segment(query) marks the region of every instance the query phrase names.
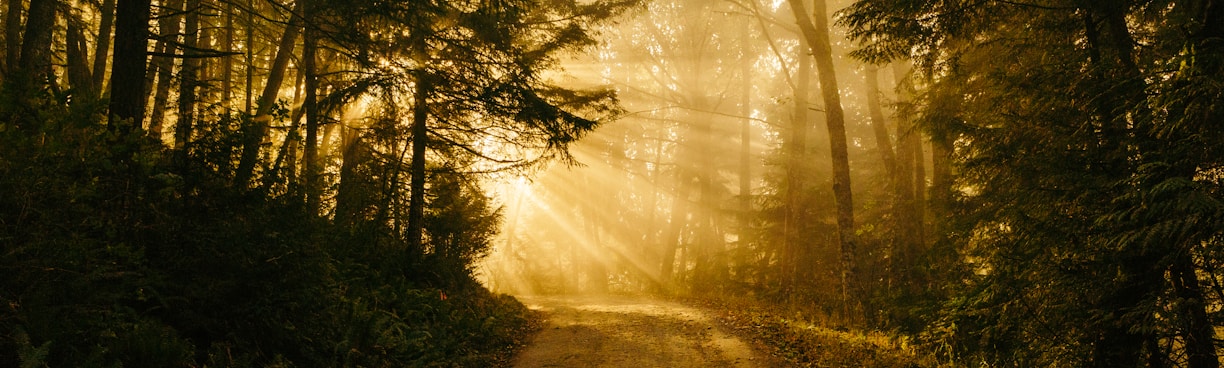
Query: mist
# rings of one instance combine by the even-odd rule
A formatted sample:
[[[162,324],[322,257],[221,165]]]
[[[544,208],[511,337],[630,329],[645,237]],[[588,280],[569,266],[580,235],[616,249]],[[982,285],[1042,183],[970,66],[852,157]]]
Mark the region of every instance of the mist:
[[[572,147],[577,164],[554,164],[537,174],[498,181],[493,190],[505,217],[495,247],[481,267],[482,278],[492,290],[517,294],[616,293],[721,293],[764,296],[794,291],[800,282],[805,294],[836,295],[841,287],[829,141],[816,73],[792,12],[784,2],[765,3],[745,1],[653,1],[599,30],[603,40],[595,49],[564,62],[566,83],[608,86],[616,90],[624,111]],[[840,32],[832,35],[833,55],[843,106],[857,207],[891,201],[869,111],[873,102],[888,115],[876,117],[886,130],[886,142],[898,142],[908,128],[899,130],[897,84],[894,73],[846,56],[851,45]],[[864,80],[868,71],[882,75],[873,89]],[[883,221],[878,213],[862,217],[867,221]],[[920,165],[930,165],[927,151]]]
[[[1224,298],[1224,4],[1218,0],[1086,1],[798,0],[10,0],[2,8],[0,55],[0,367],[556,367],[1220,367]]]

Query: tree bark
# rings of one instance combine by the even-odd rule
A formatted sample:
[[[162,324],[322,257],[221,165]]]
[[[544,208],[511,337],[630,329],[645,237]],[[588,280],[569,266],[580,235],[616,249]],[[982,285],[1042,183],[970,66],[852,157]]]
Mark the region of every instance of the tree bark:
[[[854,231],[854,215],[844,117],[837,80],[835,73],[826,12],[825,0],[816,0],[813,9],[812,16],[807,16],[803,0],[788,0],[791,8],[814,56],[824,104],[831,151],[833,179],[833,189],[837,211],[838,242],[841,253],[843,296],[848,311],[858,308],[854,305],[862,302],[856,279],[857,268],[856,251],[857,241]]]
[[[887,126],[881,100],[882,93],[879,87],[879,68],[870,65],[865,71],[868,94],[867,99],[871,123],[887,181],[887,189],[893,229],[892,236],[888,243],[888,253],[889,260],[886,281],[889,288],[905,283],[907,278],[899,272],[906,267],[902,261],[905,257],[908,242],[912,240],[912,234],[908,231],[910,219],[907,210],[907,196],[912,202],[912,196],[903,195],[909,187],[903,183],[908,175],[902,173],[902,168],[906,166],[899,163],[901,155],[894,151],[893,139]],[[909,155],[903,155],[908,159]]]
[[[408,226],[407,232],[408,244],[407,256],[412,260],[423,252],[423,223],[424,219],[426,170],[425,160],[428,130],[427,124],[429,112],[428,99],[430,92],[428,70],[417,70],[414,90],[413,123],[411,128],[412,134],[412,150],[410,170],[410,192]]]
[[[271,119],[270,114],[273,110],[295,42],[301,31],[301,14],[303,3],[299,1],[295,6],[290,19],[282,35],[262,93],[258,102],[257,109],[251,122],[245,127],[242,151],[234,180],[234,186],[240,188],[246,188],[254,173],[254,169],[257,163],[260,149],[268,130],[268,125]]]
[[[898,237],[897,247],[893,260],[897,274],[903,285],[912,291],[919,281],[912,269],[914,265],[917,253],[924,242],[923,230],[924,222],[922,214],[925,209],[925,172],[922,151],[921,136],[917,127],[913,122],[912,100],[915,93],[911,84],[906,81],[910,73],[908,65],[899,62],[892,65],[898,95],[897,99],[900,107],[897,111],[897,170],[894,174],[895,190],[898,201],[897,205]]]
[[[304,188],[307,210],[313,215],[318,213],[320,197],[318,158],[318,145],[319,115],[317,99],[318,80],[316,70],[316,30],[312,27],[306,27],[303,32],[303,47],[302,64],[304,79],[305,98],[303,102],[303,109],[305,113],[305,137],[303,153]],[[307,17],[309,17],[313,6],[306,6]]]
[[[878,79],[879,69],[873,66],[868,66],[864,72],[868,89],[867,99],[872,128],[876,139],[877,149],[879,151],[886,175],[892,177],[896,171],[897,163],[897,158],[893,148],[892,139],[891,135],[888,130],[881,102],[881,92]],[[893,186],[897,183],[889,183]]]
[[[229,115],[233,107],[232,100],[233,57],[234,31],[234,6],[232,1],[227,1],[224,8],[224,33],[221,41],[225,55],[222,60],[221,67],[221,102],[225,114]]]
[[[100,12],[100,21],[98,30],[96,35],[96,39],[92,72],[92,86],[94,91],[104,91],[105,78],[112,37],[112,31],[114,19],[115,4],[115,0],[104,0]]]
[[[118,0],[116,6],[114,50],[111,71],[110,116],[109,127],[126,134],[134,124],[138,126],[143,119],[145,102],[144,78],[147,48],[150,0]],[[122,120],[131,124],[119,124]]]
[[[783,293],[788,295],[796,283],[799,240],[798,230],[806,219],[805,212],[799,202],[800,194],[805,189],[803,175],[808,133],[811,125],[808,112],[812,59],[803,55],[805,51],[801,51],[798,58],[797,79],[792,116],[792,124],[788,139],[783,143],[786,147],[786,180],[784,198],[783,243],[779,265],[781,269],[780,284]],[[808,40],[800,38],[800,50],[805,50]]]
[[[96,96],[93,86],[93,78],[90,73],[86,51],[88,46],[79,22],[75,19],[69,18],[67,22],[66,44],[67,74],[69,84],[73,91],[75,96],[92,99]]]
[[[22,22],[22,14],[24,10],[24,0],[8,0],[5,21],[6,50],[4,70],[6,75],[11,74],[19,63],[20,57]]]
[[[178,115],[175,127],[175,147],[180,150],[184,149],[190,141],[194,127],[194,121],[197,97],[196,92],[198,84],[197,80],[200,60],[193,57],[198,47],[201,0],[186,0],[185,5],[185,11],[183,35],[183,56],[179,76]]]
[[[248,0],[246,7],[247,11],[245,34],[246,45],[244,54],[245,60],[245,64],[244,68],[245,74],[244,97],[244,114],[248,117],[252,115],[254,80],[254,52],[253,47],[249,47],[254,44],[254,15],[253,0]]]
[[[52,85],[54,76],[51,72],[52,60],[51,48],[53,31],[55,23],[55,14],[58,7],[58,0],[31,0],[22,41],[18,70],[31,81],[38,85]]]
[[[146,80],[151,82],[156,76],[156,85],[154,89],[152,113],[149,118],[149,135],[161,141],[163,131],[165,110],[173,77],[174,60],[168,56],[153,56]],[[180,31],[180,17],[174,13],[182,12],[183,0],[168,0],[162,4],[159,10],[166,13],[158,16],[159,38],[156,48],[157,52],[166,55],[177,53],[177,41]],[[184,147],[175,147],[181,149]]]
[[[689,184],[677,164],[677,172],[676,191],[673,201],[668,232],[663,238],[663,252],[661,262],[659,281],[665,292],[670,291],[675,284],[673,279],[676,260],[676,253],[683,244],[682,231],[685,226],[689,205],[688,192]]]
[[[751,111],[752,69],[747,60],[741,60],[741,71],[743,78],[743,90],[740,103],[740,113],[742,117],[740,125],[739,181],[739,211],[738,248],[746,249],[752,228],[752,187],[751,164],[752,120],[750,119]]]
[[[342,228],[349,228],[359,217],[361,210],[365,205],[363,192],[370,189],[362,188],[360,184],[362,176],[357,172],[358,166],[368,160],[361,132],[355,129],[346,128],[344,124],[341,124],[341,165],[339,171],[339,178],[335,198],[335,214],[333,218],[333,223]],[[513,240],[514,223],[518,219],[513,216],[509,216],[510,225],[507,231],[507,249]]]
[[[1184,252],[1174,256],[1173,264],[1170,270],[1175,294],[1181,300],[1179,304],[1182,309],[1180,317],[1183,321],[1182,334],[1185,341],[1186,351],[1190,368],[1216,368],[1220,366],[1214,346],[1214,329],[1206,312],[1207,305],[1198,277],[1195,273],[1195,267],[1190,255]]]

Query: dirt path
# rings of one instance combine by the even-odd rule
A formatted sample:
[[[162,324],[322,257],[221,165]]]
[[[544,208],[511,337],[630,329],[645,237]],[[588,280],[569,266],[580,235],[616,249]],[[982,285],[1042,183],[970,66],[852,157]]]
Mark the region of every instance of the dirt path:
[[[539,367],[621,367],[640,368],[663,367],[764,367],[768,365],[744,342],[722,331],[710,317],[699,310],[676,303],[637,297],[606,296],[518,297],[522,302],[532,309],[543,311],[546,315],[546,326],[514,361],[514,367],[524,368]]]

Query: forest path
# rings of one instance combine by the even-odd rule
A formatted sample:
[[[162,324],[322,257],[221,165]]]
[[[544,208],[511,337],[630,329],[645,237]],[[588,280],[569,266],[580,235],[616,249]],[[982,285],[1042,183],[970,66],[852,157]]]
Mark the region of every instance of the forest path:
[[[545,313],[546,324],[514,361],[513,367],[523,368],[546,367],[623,367],[640,368],[663,367],[762,367],[771,366],[745,342],[724,332],[713,318],[699,309],[672,302],[643,297],[621,296],[521,296],[517,298],[530,308]]]

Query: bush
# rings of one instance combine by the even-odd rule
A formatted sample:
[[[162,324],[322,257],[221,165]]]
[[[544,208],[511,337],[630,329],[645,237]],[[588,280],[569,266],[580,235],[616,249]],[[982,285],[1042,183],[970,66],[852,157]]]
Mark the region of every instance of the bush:
[[[445,262],[405,264],[402,257],[390,257],[404,243],[384,224],[362,220],[340,226],[311,213],[293,193],[254,192],[230,187],[228,166],[209,161],[227,158],[219,154],[194,155],[189,163],[170,162],[171,151],[142,136],[114,136],[99,120],[100,114],[50,103],[18,116],[0,107],[0,116],[39,121],[39,125],[0,121],[0,294],[0,367],[96,367],[481,366],[503,364],[530,324],[527,309],[510,297],[493,295],[471,279],[469,266],[486,247],[497,216],[469,190],[451,193],[433,221],[448,221],[431,227],[439,234],[446,233]],[[483,224],[478,233],[464,233],[465,220]],[[212,137],[201,142],[224,142],[232,138]],[[223,129],[206,134],[234,134]]]

